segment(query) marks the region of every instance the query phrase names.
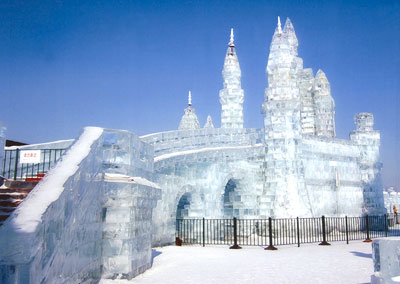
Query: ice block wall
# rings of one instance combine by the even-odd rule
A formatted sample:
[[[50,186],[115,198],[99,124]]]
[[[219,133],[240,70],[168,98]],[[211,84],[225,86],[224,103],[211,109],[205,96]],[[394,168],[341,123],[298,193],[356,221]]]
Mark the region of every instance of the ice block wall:
[[[304,168],[304,177],[305,187],[304,192],[301,192],[301,199],[308,209],[308,216],[318,217],[322,215],[329,216],[360,216],[363,212],[363,188],[360,179],[360,171],[359,160],[360,152],[359,148],[350,141],[325,137],[309,136],[304,136],[300,145]]]
[[[154,212],[154,224],[153,245],[163,245],[173,243],[175,235],[175,224],[176,218],[230,218],[234,217],[243,218],[256,218],[258,214],[258,200],[262,192],[263,171],[262,167],[264,152],[262,144],[240,146],[228,146],[224,148],[209,148],[182,152],[156,157],[154,167],[155,179],[162,189],[163,195]],[[179,201],[185,208],[179,213]]]
[[[397,283],[400,276],[400,237],[389,237],[387,238],[382,238],[373,240],[372,247],[372,254],[374,265],[374,273],[371,277],[371,284],[388,284]],[[394,277],[397,277],[397,281],[395,283],[393,280]]]
[[[386,213],[384,206],[383,191],[381,173],[382,165],[379,161],[380,154],[379,150],[380,146],[380,132],[373,129],[374,123],[374,116],[370,113],[359,113],[354,116],[354,121],[356,126],[356,130],[350,133],[350,140],[360,148],[360,157],[359,161],[360,165],[361,179],[363,189],[365,213],[371,215],[382,215]]]
[[[130,278],[147,269],[151,265],[150,229],[152,209],[160,195],[160,190],[149,180],[153,166],[152,155],[152,147],[142,142],[137,136],[125,131],[104,130],[99,128],[85,128],[85,130],[59,162],[33,190],[0,229],[0,273],[3,283],[95,283],[102,277],[115,277]],[[117,175],[117,179],[104,181],[104,176]],[[131,213],[119,218],[117,207],[125,213]]]

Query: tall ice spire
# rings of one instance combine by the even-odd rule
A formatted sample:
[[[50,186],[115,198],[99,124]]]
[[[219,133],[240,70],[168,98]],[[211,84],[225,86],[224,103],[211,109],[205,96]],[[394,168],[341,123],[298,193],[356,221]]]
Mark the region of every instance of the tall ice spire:
[[[224,88],[219,93],[221,108],[221,128],[243,128],[243,110],[244,92],[241,88],[241,71],[235,49],[233,27],[230,34],[230,38],[222,72]]]
[[[184,115],[183,115],[178,128],[180,130],[200,129],[200,124],[198,120],[197,116],[195,113],[195,109],[191,107],[192,102],[191,101],[191,91],[189,91],[188,98],[188,106],[184,111]]]
[[[280,35],[282,32],[280,17],[279,15],[278,18],[277,31]]]
[[[300,144],[302,131],[301,126],[301,99],[298,81],[298,74],[302,67],[302,61],[297,56],[297,47],[289,37],[288,33],[281,27],[280,18],[278,18],[278,23],[271,42],[266,74],[268,79],[268,85],[266,89],[262,109],[264,116],[264,140],[265,150],[264,163],[265,167],[264,176],[264,195],[262,200],[263,216],[276,216],[293,217],[297,214],[309,214],[307,207],[303,205],[304,187],[304,174],[303,163],[298,163],[302,160]]]

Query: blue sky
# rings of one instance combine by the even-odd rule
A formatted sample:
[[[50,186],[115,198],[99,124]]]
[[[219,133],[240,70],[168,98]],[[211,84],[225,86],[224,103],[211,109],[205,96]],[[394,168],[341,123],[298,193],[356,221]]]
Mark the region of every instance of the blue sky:
[[[267,82],[265,72],[270,43],[278,16],[291,18],[299,41],[299,55],[304,61],[304,66],[315,70],[322,69],[327,75],[336,105],[336,128],[338,137],[348,139],[349,132],[354,129],[353,115],[358,112],[372,112],[375,117],[375,128],[381,131],[382,142],[381,159],[384,164],[383,177],[385,186],[395,185],[400,190],[400,86],[400,5],[398,1],[145,1],[0,1],[0,97],[3,103],[0,119],[7,127],[7,138],[29,143],[36,143],[77,137],[82,127],[90,125],[130,130],[139,135],[176,129],[187,103],[187,91],[192,90],[193,103],[202,126],[210,113],[216,126],[220,126],[220,107],[218,93],[222,86],[221,73],[231,27],[235,28],[235,42],[242,71],[242,86],[245,92],[244,114],[246,127],[263,128],[263,118],[260,111]]]

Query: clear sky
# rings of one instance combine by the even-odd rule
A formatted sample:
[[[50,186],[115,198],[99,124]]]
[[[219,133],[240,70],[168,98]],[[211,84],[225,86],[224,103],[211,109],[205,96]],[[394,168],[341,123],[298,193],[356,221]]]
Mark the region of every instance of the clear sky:
[[[400,1],[284,1],[54,1],[36,1],[2,0],[0,4],[0,91],[1,105],[0,120],[7,126],[7,138],[28,143],[36,143],[75,138],[83,127],[88,125],[130,130],[139,135],[176,129],[187,103],[187,91],[192,90],[193,104],[202,126],[210,113],[217,128],[220,124],[220,107],[218,93],[222,86],[221,74],[231,26],[235,29],[235,44],[242,71],[242,86],[245,92],[244,113],[246,127],[263,128],[263,118],[260,111],[267,82],[265,71],[271,39],[279,16],[291,18],[299,41],[299,55],[304,61],[304,66],[315,70],[322,69],[327,75],[336,105],[336,128],[338,137],[348,139],[349,132],[354,129],[353,115],[358,112],[372,112],[375,117],[375,128],[381,131],[382,144],[381,159],[384,164],[383,177],[385,186],[393,185],[400,189],[400,19]]]

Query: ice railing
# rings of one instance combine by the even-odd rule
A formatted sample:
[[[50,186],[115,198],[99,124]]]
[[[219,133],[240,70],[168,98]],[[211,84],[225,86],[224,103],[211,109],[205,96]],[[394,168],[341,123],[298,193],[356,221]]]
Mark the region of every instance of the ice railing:
[[[32,178],[34,179],[43,177],[51,168],[53,168],[64,153],[71,145],[75,141],[72,139],[70,140],[63,140],[46,143],[18,146],[5,147],[4,158],[2,162],[0,175],[1,175],[8,179],[26,179]]]
[[[178,130],[151,134],[139,137],[144,141],[154,146],[154,151],[155,157],[166,154],[188,150],[198,149],[202,148],[211,147],[234,146],[251,145],[262,143],[263,139],[263,131],[260,129],[234,129],[214,128],[208,129],[202,128],[204,129],[190,130]]]

